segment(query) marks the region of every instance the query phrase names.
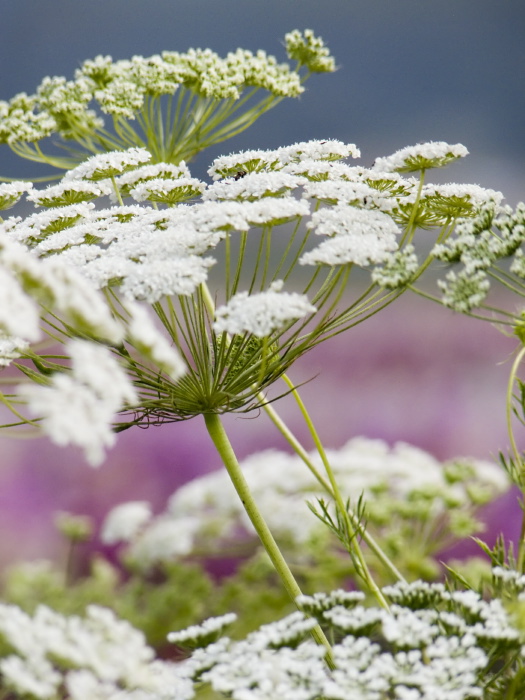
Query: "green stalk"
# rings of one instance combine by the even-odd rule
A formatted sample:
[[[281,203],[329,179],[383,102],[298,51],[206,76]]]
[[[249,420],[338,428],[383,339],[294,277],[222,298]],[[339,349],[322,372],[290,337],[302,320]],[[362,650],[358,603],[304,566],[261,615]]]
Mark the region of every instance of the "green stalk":
[[[290,379],[284,374],[283,379],[290,389],[292,394],[295,399],[304,418],[308,428],[322,461],[329,480],[338,510],[345,521],[347,532],[355,534],[352,540],[355,556],[361,569],[361,574],[367,586],[378,602],[384,609],[388,610],[389,606],[380,589],[375,582],[370,572],[363,555],[361,548],[355,535],[357,534],[362,535],[364,528],[360,523],[356,528],[351,520],[348,510],[345,505],[331,466],[321,441],[310,416],[302,400]],[[401,576],[398,571],[398,577]]]
[[[272,404],[268,403],[264,394],[261,392],[258,396],[265,411],[270,419],[292,448],[296,454],[300,457],[313,475],[329,496],[335,500],[335,495],[330,484],[319,472],[307,452],[279,415]],[[397,581],[405,581],[404,577],[374,539],[364,527],[360,533],[361,537],[379,560],[394,577]],[[347,511],[354,528],[357,529],[359,524],[358,519],[350,507]]]
[[[213,413],[206,413],[204,417],[207,430],[220,456],[246,512],[255,529],[257,534],[286,590],[294,602],[302,593],[271,532],[256,504],[219,416]],[[331,647],[320,626],[316,624],[311,633],[316,642],[326,647],[326,661],[330,668],[335,668]]]
[[[525,356],[525,347],[522,347],[515,359],[512,366],[507,387],[506,398],[506,420],[509,439],[515,462],[520,467],[520,487],[522,491],[522,495],[525,499],[525,492],[523,487],[524,477],[524,462],[516,443],[512,426],[513,385],[516,380],[518,368]],[[524,574],[525,560],[525,512],[523,513],[518,549],[517,566],[518,571]]]

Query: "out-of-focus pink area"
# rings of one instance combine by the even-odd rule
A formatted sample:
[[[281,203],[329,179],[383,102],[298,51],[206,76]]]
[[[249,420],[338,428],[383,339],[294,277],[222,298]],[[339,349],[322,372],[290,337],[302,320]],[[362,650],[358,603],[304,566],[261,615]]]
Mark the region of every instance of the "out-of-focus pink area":
[[[296,384],[306,382],[300,390],[326,446],[338,447],[355,435],[384,439],[390,443],[405,441],[427,450],[440,459],[463,455],[489,459],[508,446],[505,424],[505,394],[511,354],[517,343],[489,324],[469,319],[407,294],[392,306],[352,330],[319,346],[299,361],[289,373]],[[115,503],[131,499],[149,500],[157,510],[163,507],[170,493],[187,480],[221,466],[200,417],[189,421],[145,430],[135,429],[122,433],[104,465],[97,470],[88,467],[78,450],[57,448],[44,439],[29,442],[0,437],[0,567],[18,559],[58,557],[63,553],[52,524],[52,514],[58,510],[93,515],[98,523]],[[239,458],[270,446],[286,449],[286,445],[264,413],[226,416],[226,426]],[[500,530],[513,539],[517,536],[520,513],[515,492],[490,507],[491,541]],[[311,448],[299,411],[290,396],[274,404],[291,428]]]

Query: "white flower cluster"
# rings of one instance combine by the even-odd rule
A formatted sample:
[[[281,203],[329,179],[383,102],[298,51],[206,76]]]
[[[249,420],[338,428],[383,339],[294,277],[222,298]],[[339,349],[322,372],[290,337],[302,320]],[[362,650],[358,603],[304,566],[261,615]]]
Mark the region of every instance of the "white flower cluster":
[[[335,63],[321,37],[316,37],[312,30],[307,29],[302,33],[297,30],[295,30],[285,35],[286,48],[288,56],[292,59],[297,60],[301,65],[305,65],[311,72],[331,72],[335,70]]]
[[[513,627],[499,599],[486,601],[472,591],[447,591],[442,584],[428,584],[418,581],[411,584],[398,584],[383,589],[384,596],[393,603],[389,610],[363,606],[356,593],[341,591],[301,597],[300,605],[311,610],[312,618],[299,611],[261,627],[238,642],[219,635],[237,618],[234,614],[226,614],[168,635],[170,643],[195,649],[189,658],[177,663],[157,659],[139,631],[107,609],[90,605],[84,617],[61,615],[42,605],[30,616],[14,605],[0,605],[0,636],[7,646],[0,656],[0,669],[5,687],[17,695],[43,700],[66,696],[72,700],[118,700],[124,697],[136,700],[191,700],[204,683],[217,693],[225,693],[234,700],[266,700],[280,696],[300,700],[336,699],[377,700],[383,697],[426,700],[469,700],[482,697],[507,659],[505,678],[512,684],[512,673],[519,672],[517,659],[523,654],[519,631]],[[332,646],[333,668],[326,663],[326,649],[307,638],[317,620],[334,630],[336,641]]]
[[[339,450],[328,450],[328,457],[343,496],[357,496],[363,492],[367,508],[367,519],[370,524],[390,522],[394,513],[403,513],[409,518],[411,506],[416,513],[426,512],[428,517],[439,519],[452,507],[456,509],[475,507],[476,503],[484,503],[507,490],[510,482],[498,465],[476,460],[459,459],[443,464],[421,450],[402,443],[390,449],[383,441],[354,438]],[[146,568],[158,561],[168,561],[172,555],[184,556],[213,537],[212,548],[217,549],[217,541],[238,537],[239,526],[251,533],[252,528],[224,471],[218,471],[191,481],[175,492],[170,499],[166,512],[133,529],[120,520],[127,521],[127,512],[120,506],[110,513],[102,534],[105,541],[112,544],[119,538],[128,543],[128,556]],[[270,449],[249,457],[241,465],[250,489],[271,529],[282,540],[289,540],[300,548],[312,537],[324,532],[323,526],[311,513],[306,503],[324,495],[317,482],[298,457]],[[163,553],[160,542],[169,539],[168,534],[175,540]],[[318,455],[312,452],[311,459],[322,470]]]
[[[268,291],[250,295],[246,291],[234,295],[226,305],[218,308],[216,312],[216,319],[214,323],[214,329],[217,333],[226,332],[233,335],[247,332],[261,339],[281,329],[287,324],[316,312],[316,308],[309,303],[306,296],[295,293],[282,292],[283,281],[275,281],[270,287]]]
[[[404,700],[469,700],[483,697],[497,670],[487,672],[493,659],[508,651],[510,659],[521,651],[520,637],[497,599],[487,602],[473,592],[448,593],[440,583],[435,586],[418,583],[383,589],[385,596],[394,600],[406,598],[408,603],[393,604],[389,611],[355,604],[351,608],[338,606],[337,599],[344,600],[344,591],[327,595],[316,615],[319,621],[335,628],[338,641],[331,647],[335,668],[329,669],[323,658],[325,650],[304,638],[311,620],[296,613],[269,625],[264,626],[237,642],[224,638],[196,652],[182,665],[183,671],[196,681],[208,683],[214,691],[226,693],[236,700],[282,697],[315,700],[321,697],[339,699],[376,700],[387,696]],[[302,595],[301,604],[311,602],[315,610],[315,599]],[[415,601],[413,587],[419,604],[412,608],[410,603]]]
[[[525,243],[525,204],[519,203],[514,211],[508,207],[501,207],[499,193],[495,193],[486,201],[481,203],[478,213],[472,218],[459,220],[456,226],[454,236],[442,244],[436,245],[432,251],[434,256],[445,263],[460,265],[459,271],[451,271],[447,273],[444,280],[439,280],[438,284],[443,293],[442,302],[457,311],[465,313],[481,305],[489,293],[492,278],[500,279],[510,273],[516,289],[520,287],[525,276],[523,244]],[[511,257],[510,267],[506,262]]]
[[[31,195],[31,191],[33,187],[33,184],[29,182],[17,181],[0,184],[0,211],[5,210],[17,203],[24,193],[28,193],[28,199]]]
[[[7,336],[15,336],[26,341],[35,341],[40,339],[41,335],[40,325],[41,303],[84,332],[115,343],[120,342],[123,336],[123,328],[112,316],[109,309],[97,291],[81,276],[60,260],[54,259],[39,260],[24,247],[11,240],[11,235],[0,232],[0,283],[2,291],[2,304],[0,308],[0,327]]]
[[[237,615],[233,613],[228,613],[219,617],[206,619],[201,625],[193,625],[181,631],[169,633],[167,638],[170,643],[184,646],[189,645],[196,647],[199,646],[206,646],[212,641],[220,636],[224,630],[232,624],[237,619]]]
[[[383,261],[386,253],[397,250],[398,246],[396,236],[401,232],[391,217],[381,211],[362,209],[340,204],[327,211],[323,209],[314,213],[310,225],[318,235],[325,235],[330,237],[313,250],[303,255],[299,262],[304,265],[314,265],[318,264],[335,265],[353,263],[362,266]]]
[[[461,144],[456,144],[452,145],[445,142],[431,142],[403,148],[390,156],[376,159],[374,165],[374,169],[382,172],[411,172],[429,169],[430,168],[443,167],[453,161],[468,155],[468,150]]]
[[[156,659],[153,650],[146,645],[144,635],[126,622],[115,617],[113,611],[95,606],[88,606],[85,617],[61,615],[44,606],[39,606],[32,617],[15,606],[2,604],[0,608],[0,636],[12,651],[3,653],[0,663],[3,684],[17,695],[44,700],[67,696],[71,700],[117,700],[124,697],[139,700],[189,700],[194,696],[193,685],[190,679],[182,677],[176,664]]]
[[[38,255],[58,257],[77,268],[98,288],[119,283],[126,298],[154,302],[167,295],[191,295],[206,279],[214,258],[203,257],[203,253],[216,246],[231,231],[248,231],[250,227],[281,225],[310,215],[309,199],[322,199],[330,192],[336,204],[323,207],[312,215],[308,226],[318,234],[331,237],[302,256],[299,262],[305,265],[341,265],[352,263],[365,266],[382,261],[387,253],[396,250],[399,230],[390,215],[378,209],[393,210],[395,200],[365,183],[367,171],[351,168],[337,161],[342,158],[360,155],[354,145],[329,140],[299,143],[269,151],[255,151],[218,158],[209,170],[213,177],[243,172],[243,177],[225,179],[207,188],[205,184],[191,177],[186,165],[146,164],[150,156],[145,149],[132,148],[127,151],[96,155],[69,172],[60,184],[41,191],[33,191],[29,198],[36,204],[50,207],[45,211],[22,219],[12,218],[4,223],[10,237],[34,248]],[[122,196],[168,204],[171,208],[161,210],[131,205],[100,210],[87,200],[107,195],[114,185]],[[341,192],[341,186],[365,189],[369,200],[366,208],[362,208],[365,195],[357,198]],[[200,193],[203,201],[183,206],[178,204]],[[323,193],[311,188],[325,184]],[[304,175],[288,172],[297,167]],[[282,303],[290,301],[283,292]],[[371,201],[377,209],[369,209]],[[321,172],[326,179],[320,183]]]

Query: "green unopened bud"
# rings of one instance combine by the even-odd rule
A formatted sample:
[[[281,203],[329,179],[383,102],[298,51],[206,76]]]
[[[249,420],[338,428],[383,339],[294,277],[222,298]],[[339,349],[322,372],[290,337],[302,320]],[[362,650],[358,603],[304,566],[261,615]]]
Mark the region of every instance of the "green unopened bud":
[[[89,540],[92,536],[94,530],[94,526],[91,518],[87,516],[76,515],[65,512],[57,512],[55,516],[54,522],[57,529],[63,536],[73,542],[81,542]]]

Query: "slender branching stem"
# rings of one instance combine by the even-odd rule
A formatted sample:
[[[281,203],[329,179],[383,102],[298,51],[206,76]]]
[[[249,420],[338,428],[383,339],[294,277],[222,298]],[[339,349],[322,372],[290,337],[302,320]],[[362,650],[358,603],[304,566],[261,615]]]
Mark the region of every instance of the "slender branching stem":
[[[281,417],[272,404],[268,403],[265,396],[261,393],[259,398],[266,413],[272,422],[295,452],[301,459],[328,495],[335,500],[335,495],[329,482],[321,474],[313,462],[308,453],[297,438],[292,432]],[[394,564],[369,532],[361,525],[360,535],[363,540],[378,559],[393,576],[397,580],[402,581],[406,580]],[[359,520],[351,507],[345,507],[354,529],[359,528]]]
[[[506,395],[506,417],[507,429],[512,452],[515,463],[520,471],[520,477],[519,481],[522,489],[522,497],[525,498],[525,491],[523,485],[525,478],[525,466],[523,456],[520,452],[517,446],[512,425],[513,389],[517,378],[517,374],[519,367],[525,356],[525,347],[522,347],[520,351],[517,355],[513,363],[509,377]],[[522,516],[522,521],[518,549],[517,567],[518,571],[524,573],[525,563],[525,510]]]

